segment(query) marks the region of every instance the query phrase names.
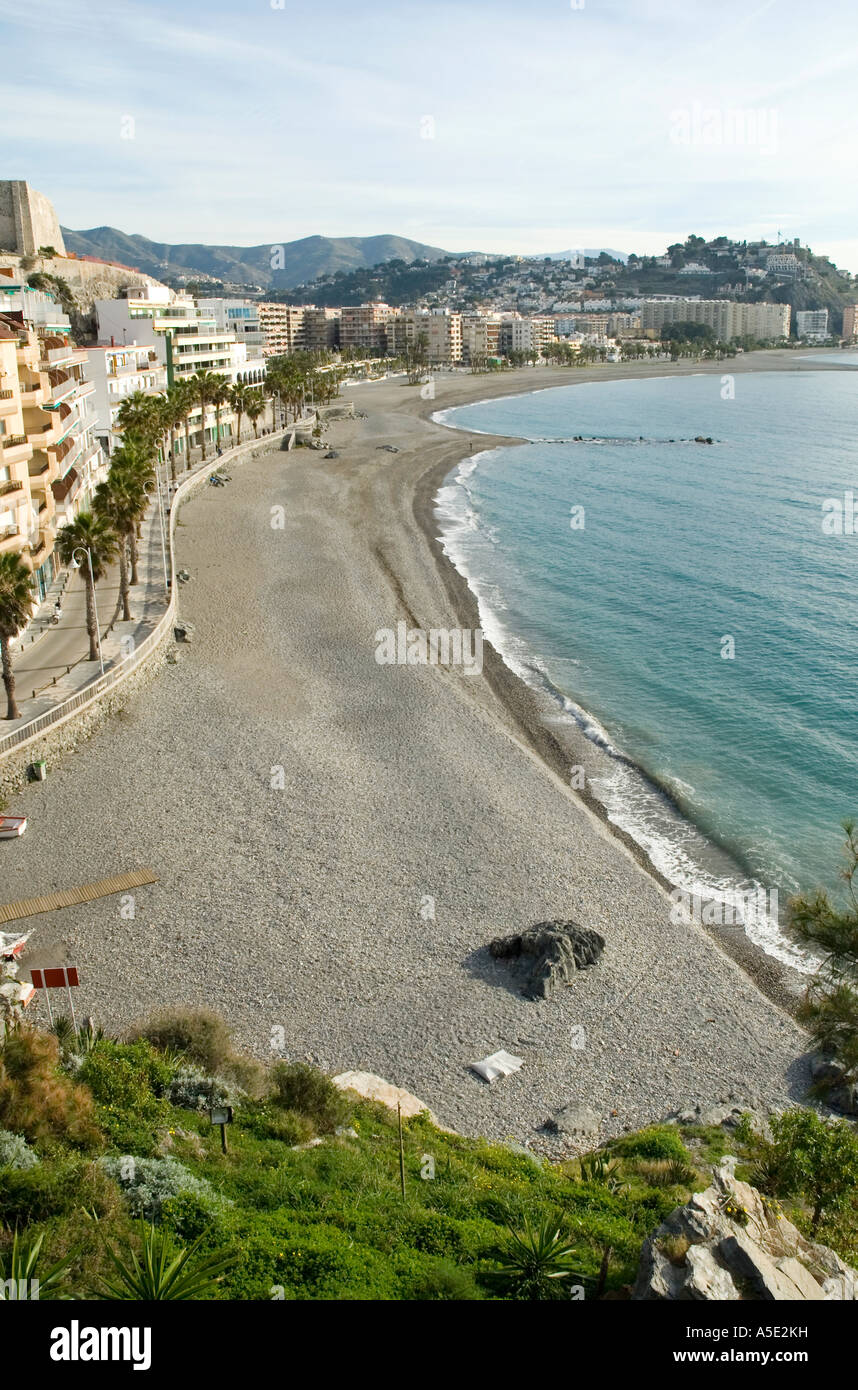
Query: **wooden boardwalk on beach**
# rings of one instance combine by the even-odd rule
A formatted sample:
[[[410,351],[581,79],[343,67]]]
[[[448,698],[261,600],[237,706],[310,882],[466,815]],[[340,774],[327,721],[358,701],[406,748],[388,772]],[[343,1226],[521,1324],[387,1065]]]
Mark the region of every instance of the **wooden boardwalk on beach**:
[[[132,870],[81,886],[16,901],[0,906],[0,925],[11,921],[92,901],[137,887],[158,881],[157,877],[150,868]]]

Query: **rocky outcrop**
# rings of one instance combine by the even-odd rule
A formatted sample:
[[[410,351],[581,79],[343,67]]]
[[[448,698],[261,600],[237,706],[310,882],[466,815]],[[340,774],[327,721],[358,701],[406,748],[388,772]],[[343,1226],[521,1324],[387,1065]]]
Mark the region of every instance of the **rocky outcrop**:
[[[410,1118],[425,1112],[436,1127],[442,1128],[430,1108],[421,1100],[411,1093],[388,1082],[373,1073],[357,1071],[348,1071],[333,1077],[333,1084],[342,1090],[351,1090],[366,1099],[378,1101],[395,1112],[400,1105],[403,1118]]]
[[[811,1060],[811,1076],[815,1083],[825,1082],[824,1099],[828,1105],[848,1115],[858,1115],[858,1085],[842,1081],[844,1067],[833,1058],[823,1053],[816,1053]]]
[[[772,1301],[854,1301],[858,1296],[858,1274],[826,1246],[809,1241],[780,1212],[777,1204],[766,1200],[756,1189],[734,1177],[735,1158],[727,1157],[715,1172],[713,1184],[676,1211],[644,1242],[633,1300]]]
[[[520,981],[522,994],[528,999],[548,998],[560,984],[569,985],[577,972],[593,965],[599,960],[606,942],[598,932],[569,921],[554,920],[537,924],[516,935],[491,941],[489,949],[493,957],[510,962]]]

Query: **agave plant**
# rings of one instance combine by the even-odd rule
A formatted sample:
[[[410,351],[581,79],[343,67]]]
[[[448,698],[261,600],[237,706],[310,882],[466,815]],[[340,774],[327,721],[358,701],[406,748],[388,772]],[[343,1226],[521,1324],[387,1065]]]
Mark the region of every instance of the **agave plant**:
[[[133,1250],[126,1263],[110,1248],[108,1252],[117,1273],[117,1278],[103,1281],[97,1297],[107,1300],[130,1301],[204,1300],[214,1296],[220,1276],[234,1263],[235,1256],[229,1252],[217,1252],[201,1260],[195,1260],[202,1236],[188,1248],[176,1249],[168,1232],[150,1225],[143,1230],[141,1258]]]
[[[609,1161],[603,1153],[596,1152],[583,1156],[580,1160],[581,1181],[588,1181],[604,1185],[612,1192],[618,1192],[622,1186],[620,1175],[621,1169],[619,1162],[615,1161]]]
[[[565,1297],[568,1292],[567,1281],[573,1278],[583,1279],[571,1264],[577,1253],[568,1243],[555,1219],[549,1214],[533,1226],[525,1217],[522,1231],[508,1225],[509,1236],[501,1265],[491,1276],[509,1296],[517,1299],[546,1300]]]
[[[45,1234],[21,1236],[16,1228],[11,1249],[7,1252],[0,1252],[0,1301],[32,1300],[47,1301],[67,1300],[72,1296],[65,1285],[70,1266],[66,1262],[59,1261],[47,1268],[42,1268],[39,1262]]]

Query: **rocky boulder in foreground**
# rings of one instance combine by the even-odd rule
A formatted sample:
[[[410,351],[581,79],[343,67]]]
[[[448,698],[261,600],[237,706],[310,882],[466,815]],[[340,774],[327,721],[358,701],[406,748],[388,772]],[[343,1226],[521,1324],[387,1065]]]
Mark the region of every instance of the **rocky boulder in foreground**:
[[[794,1301],[857,1300],[858,1274],[826,1246],[809,1241],[754,1188],[734,1178],[735,1158],[725,1158],[714,1174],[714,1184],[674,1212],[644,1243],[638,1275],[632,1294],[633,1300]]]
[[[548,998],[559,984],[569,984],[578,971],[593,965],[599,960],[606,942],[598,932],[569,921],[554,920],[537,924],[516,935],[491,941],[489,948],[493,957],[509,961],[520,978],[522,994],[527,998]]]

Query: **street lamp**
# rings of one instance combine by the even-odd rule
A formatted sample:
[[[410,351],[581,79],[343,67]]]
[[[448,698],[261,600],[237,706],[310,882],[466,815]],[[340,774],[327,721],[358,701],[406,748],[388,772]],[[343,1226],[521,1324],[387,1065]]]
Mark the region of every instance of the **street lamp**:
[[[76,547],[72,554],[71,561],[71,568],[79,569],[81,563],[77,558],[78,552],[82,551],[86,554],[89,568],[90,582],[92,588],[94,613],[96,629],[99,659],[102,677],[105,674],[97,609],[97,601],[93,573],[91,551],[88,547]]]

